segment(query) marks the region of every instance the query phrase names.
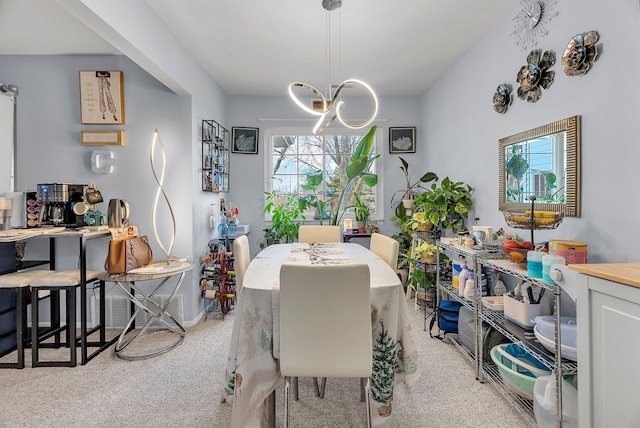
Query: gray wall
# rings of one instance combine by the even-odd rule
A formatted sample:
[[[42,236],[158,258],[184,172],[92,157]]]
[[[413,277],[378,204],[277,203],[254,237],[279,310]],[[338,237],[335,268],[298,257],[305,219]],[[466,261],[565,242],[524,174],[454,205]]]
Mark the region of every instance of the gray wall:
[[[638,228],[637,211],[640,206],[635,189],[638,178],[640,94],[637,72],[640,66],[640,52],[636,43],[640,38],[640,12],[637,0],[622,0],[613,2],[565,0],[556,5],[557,15],[548,26],[549,34],[540,41],[539,48],[556,52],[555,81],[537,103],[528,103],[516,97],[505,115],[494,113],[492,106],[492,97],[498,84],[505,82],[512,83],[514,94],[517,88],[516,75],[529,53],[511,45],[512,19],[520,2],[514,2],[514,7],[423,95],[420,138],[427,146],[426,166],[435,171],[475,186],[474,202],[480,223],[508,229],[497,207],[498,159],[497,155],[498,139],[548,123],[575,115],[582,115],[582,206],[582,217],[568,218],[555,230],[536,233],[536,239],[571,239],[589,243],[589,262],[629,262],[638,260],[635,238]],[[600,54],[589,73],[579,77],[566,77],[560,59],[572,36],[592,30],[600,32]]]

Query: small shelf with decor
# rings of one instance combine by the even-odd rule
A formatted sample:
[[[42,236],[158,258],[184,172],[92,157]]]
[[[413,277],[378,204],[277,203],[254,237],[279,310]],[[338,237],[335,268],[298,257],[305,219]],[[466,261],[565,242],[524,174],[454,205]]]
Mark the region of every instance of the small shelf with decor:
[[[214,120],[202,120],[202,190],[214,192],[227,192],[229,188],[230,132],[220,124]]]

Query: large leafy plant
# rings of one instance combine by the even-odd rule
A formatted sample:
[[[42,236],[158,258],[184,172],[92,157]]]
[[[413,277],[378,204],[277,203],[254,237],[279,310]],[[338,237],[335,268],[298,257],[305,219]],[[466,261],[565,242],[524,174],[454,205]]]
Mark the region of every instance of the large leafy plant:
[[[421,194],[414,200],[416,211],[421,211],[425,212],[428,219],[436,227],[444,230],[449,229],[455,232],[466,229],[464,222],[468,218],[468,214],[473,206],[471,195],[473,188],[467,184],[460,182],[455,182],[446,177],[439,186],[435,183],[432,184],[430,190]]]
[[[324,178],[322,171],[315,171],[307,175],[307,184],[303,188],[314,191],[313,195],[306,196],[300,200],[304,208],[307,205],[313,206],[321,213],[320,217],[321,221],[327,211],[330,225],[338,225],[345,211],[341,211],[345,194],[351,190],[350,186],[356,178],[360,178],[368,187],[374,187],[378,183],[378,178],[377,174],[370,172],[370,168],[373,163],[380,155],[371,155],[375,132],[378,126],[373,126],[369,131],[358,143],[345,170],[346,174],[346,178],[341,186],[336,200],[335,192],[326,191],[324,195],[318,195],[317,191],[321,185]]]
[[[398,190],[392,195],[391,204],[393,208],[394,200],[398,194],[402,193],[401,199],[412,199],[417,196],[425,190],[428,190],[421,185],[433,181],[438,180],[438,176],[432,172],[427,172],[418,180],[412,183],[412,179],[408,163],[401,157],[399,157],[401,164],[400,168],[404,175],[406,187],[405,189]]]
[[[274,191],[270,192],[265,192],[267,203],[263,212],[271,213],[271,226],[263,229],[266,239],[280,240],[284,239],[287,242],[293,242],[298,236],[298,232],[301,221],[305,219],[303,212],[304,208],[299,199],[292,194],[286,195],[285,200],[280,200],[283,196]]]

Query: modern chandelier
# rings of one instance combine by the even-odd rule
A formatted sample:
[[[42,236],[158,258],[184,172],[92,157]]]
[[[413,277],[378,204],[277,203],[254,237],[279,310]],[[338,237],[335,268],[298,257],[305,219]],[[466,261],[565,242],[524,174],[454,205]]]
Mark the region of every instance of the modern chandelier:
[[[352,129],[362,129],[374,121],[378,111],[378,101],[374,91],[367,83],[358,79],[350,78],[338,84],[332,96],[330,93],[331,86],[327,89],[327,96],[323,95],[321,91],[310,85],[302,82],[292,82],[289,86],[288,91],[290,96],[299,107],[308,113],[320,117],[313,129],[314,134],[320,133],[328,127],[337,119],[346,127]],[[347,122],[341,114],[345,104],[340,98],[341,91],[345,88],[353,87],[353,85],[357,85],[363,88],[368,93],[372,100],[373,104],[373,112],[369,119],[361,123],[355,124]],[[309,91],[319,98],[318,102],[314,103],[313,107],[305,105],[294,93],[294,88],[302,88]],[[327,17],[331,11],[341,7],[343,0],[322,0],[322,6],[327,12]],[[330,41],[330,24],[327,27],[327,68],[330,80],[331,64]]]

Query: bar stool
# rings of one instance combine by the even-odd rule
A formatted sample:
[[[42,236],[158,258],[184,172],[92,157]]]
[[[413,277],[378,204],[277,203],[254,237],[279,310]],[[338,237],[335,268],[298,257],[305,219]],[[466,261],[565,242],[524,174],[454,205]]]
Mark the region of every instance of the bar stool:
[[[45,270],[30,270],[32,271],[16,272],[0,276],[0,289],[5,290],[10,290],[16,292],[16,304],[15,306],[16,318],[15,322],[16,338],[17,362],[0,363],[0,368],[16,368],[21,369],[25,367],[24,354],[25,343],[27,342],[29,337],[27,333],[27,307],[29,303],[29,287],[31,283],[51,275],[53,271]],[[33,301],[46,297],[49,293],[43,290],[41,293],[33,293],[31,299]]]
[[[68,361],[51,360],[42,362],[39,358],[39,352],[40,348],[58,348],[62,345],[57,341],[53,344],[41,342],[47,337],[38,336],[37,329],[39,322],[39,311],[38,298],[32,302],[32,367],[75,367],[77,363],[76,310],[76,289],[81,285],[80,270],[69,270],[56,272],[32,282],[31,286],[33,293],[44,291],[49,291],[53,293],[58,293],[65,290],[66,306],[66,318],[65,325],[59,328],[66,331],[66,341],[64,345],[70,347],[70,357]],[[86,283],[95,282],[100,271],[86,270]]]

